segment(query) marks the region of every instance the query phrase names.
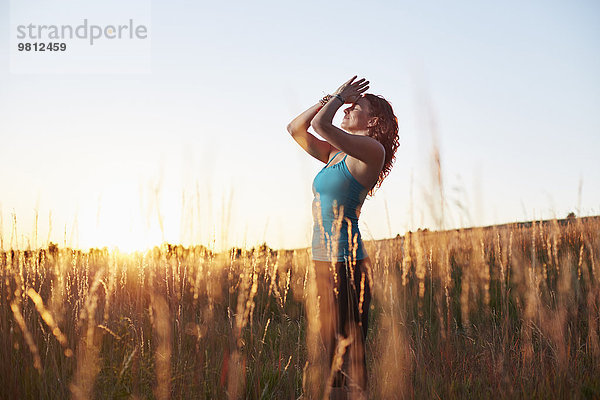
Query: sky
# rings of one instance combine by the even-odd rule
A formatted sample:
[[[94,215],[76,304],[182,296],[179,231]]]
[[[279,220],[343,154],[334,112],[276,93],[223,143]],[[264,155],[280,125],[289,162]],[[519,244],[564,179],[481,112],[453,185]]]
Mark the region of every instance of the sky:
[[[592,1],[458,2],[426,1],[230,2],[178,1],[0,0],[0,244],[3,249],[45,246],[50,242],[84,249],[105,246],[127,250],[142,249],[162,243],[203,244],[217,250],[233,246],[250,247],[263,242],[274,248],[302,248],[311,245],[312,179],[324,165],[304,152],[285,130],[291,120],[356,74],[371,81],[369,92],[382,95],[392,104],[399,122],[400,145],[392,171],[376,194],[364,202],[359,225],[364,240],[381,239],[421,228],[442,229],[564,217],[572,210],[579,216],[600,214],[600,24],[600,3]],[[17,53],[16,45],[28,41],[16,38],[18,24],[80,24],[84,20],[104,26],[132,20],[147,27],[146,39],[98,40],[94,45],[72,39],[65,53]],[[432,177],[434,148],[440,152],[444,219],[440,221],[440,188]],[[343,106],[333,120],[339,127]]]

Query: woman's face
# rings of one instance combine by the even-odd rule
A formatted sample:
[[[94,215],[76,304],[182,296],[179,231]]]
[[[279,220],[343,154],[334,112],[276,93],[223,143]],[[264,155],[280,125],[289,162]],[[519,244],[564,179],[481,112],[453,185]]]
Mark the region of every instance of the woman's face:
[[[370,113],[370,106],[368,100],[361,96],[356,102],[351,104],[351,106],[343,110],[345,115],[341,123],[341,128],[352,133],[368,130],[368,123],[371,118]]]

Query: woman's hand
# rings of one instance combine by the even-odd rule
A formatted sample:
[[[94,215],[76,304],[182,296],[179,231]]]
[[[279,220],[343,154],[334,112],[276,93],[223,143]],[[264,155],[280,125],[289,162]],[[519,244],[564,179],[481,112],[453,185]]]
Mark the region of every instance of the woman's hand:
[[[363,78],[355,82],[353,82],[357,77],[356,75],[349,80],[341,85],[334,93],[334,97],[337,94],[341,96],[345,101],[345,103],[353,103],[357,101],[360,97],[362,93],[366,91],[369,87],[369,81],[367,81]]]

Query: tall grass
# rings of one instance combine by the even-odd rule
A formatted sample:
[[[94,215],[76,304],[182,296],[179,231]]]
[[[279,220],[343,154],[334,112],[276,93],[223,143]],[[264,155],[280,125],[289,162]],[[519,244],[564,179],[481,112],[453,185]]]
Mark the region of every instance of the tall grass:
[[[16,399],[99,398],[216,399],[220,398],[275,399],[321,398],[327,390],[328,366],[323,363],[313,267],[307,250],[236,249],[217,255],[202,247],[163,246],[144,253],[124,254],[104,250],[76,251],[52,245],[42,250],[0,252],[0,397]],[[600,398],[600,266],[600,218],[585,218],[478,229],[411,233],[389,240],[365,243],[373,264],[371,311],[367,347],[370,398]]]

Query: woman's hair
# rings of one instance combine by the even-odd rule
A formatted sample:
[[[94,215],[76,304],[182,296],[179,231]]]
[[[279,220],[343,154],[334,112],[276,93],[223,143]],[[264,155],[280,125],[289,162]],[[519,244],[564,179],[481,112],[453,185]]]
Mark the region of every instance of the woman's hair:
[[[398,121],[389,102],[381,96],[367,93],[362,96],[368,100],[371,111],[371,117],[378,117],[375,125],[368,128],[369,136],[377,140],[384,146],[385,152],[385,157],[384,164],[377,181],[374,187],[369,191],[369,195],[372,195],[376,189],[380,187],[383,181],[387,176],[391,170],[392,165],[395,160],[395,152],[399,146],[398,125]]]

